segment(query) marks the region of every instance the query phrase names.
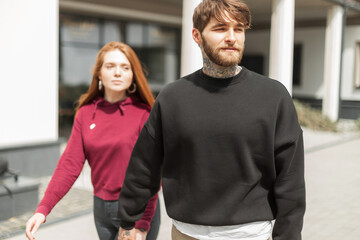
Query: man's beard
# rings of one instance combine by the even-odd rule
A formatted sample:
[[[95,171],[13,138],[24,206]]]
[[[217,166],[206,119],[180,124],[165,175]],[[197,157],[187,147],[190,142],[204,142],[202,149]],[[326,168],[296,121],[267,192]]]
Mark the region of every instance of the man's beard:
[[[228,67],[237,65],[241,62],[243,54],[243,48],[232,46],[223,46],[223,48],[229,47],[233,47],[238,49],[239,50],[231,53],[228,53],[221,50],[221,46],[220,48],[212,48],[202,36],[203,42],[203,48],[205,53],[212,62],[220,66],[224,67]]]

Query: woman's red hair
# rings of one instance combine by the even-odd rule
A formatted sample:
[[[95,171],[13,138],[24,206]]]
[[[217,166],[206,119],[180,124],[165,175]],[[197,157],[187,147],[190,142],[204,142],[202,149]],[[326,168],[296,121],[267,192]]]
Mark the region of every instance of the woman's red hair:
[[[120,50],[126,56],[130,63],[133,74],[133,81],[136,83],[137,87],[136,91],[133,93],[143,102],[151,107],[152,107],[154,102],[154,98],[151,92],[150,88],[148,84],[139,60],[137,56],[131,47],[124,43],[115,41],[112,41],[103,46],[100,50],[97,55],[96,61],[92,73],[92,79],[91,83],[87,92],[81,95],[78,101],[78,104],[76,108],[76,112],[84,105],[91,103],[95,98],[104,96],[104,88],[101,90],[98,89],[98,84],[100,72],[104,61],[105,54],[111,51],[116,50]]]

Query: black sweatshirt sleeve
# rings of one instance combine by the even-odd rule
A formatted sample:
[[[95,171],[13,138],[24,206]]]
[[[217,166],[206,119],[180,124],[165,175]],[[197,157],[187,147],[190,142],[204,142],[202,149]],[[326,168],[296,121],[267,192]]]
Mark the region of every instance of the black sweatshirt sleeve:
[[[303,136],[302,131],[299,125],[296,112],[290,97],[290,95],[280,108],[277,124],[275,152],[275,164],[277,177],[274,186],[274,193],[276,205],[276,219],[273,231],[273,240],[301,240],[301,234],[303,223],[303,218],[305,211],[305,191],[304,168],[304,155]]]
[[[305,193],[304,170],[303,140],[301,132],[297,139],[292,143],[287,146],[285,146],[276,153],[276,166],[278,173],[274,188],[275,198],[277,209],[276,219],[273,231],[273,240],[301,240],[301,233],[303,222],[303,217],[305,210]]]
[[[123,185],[119,196],[118,215],[120,219],[120,226],[125,229],[132,229],[137,221],[140,219],[151,197],[157,193],[160,187],[161,175],[161,168],[163,157],[163,147],[161,135],[161,125],[158,107],[154,106],[154,107],[150,114],[148,121],[145,124],[134,147],[130,160]]]

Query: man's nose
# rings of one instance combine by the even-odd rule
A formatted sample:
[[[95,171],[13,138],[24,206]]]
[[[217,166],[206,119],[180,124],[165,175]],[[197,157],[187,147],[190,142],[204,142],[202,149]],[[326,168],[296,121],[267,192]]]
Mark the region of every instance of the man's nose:
[[[234,44],[236,40],[235,38],[235,34],[233,29],[229,29],[227,32],[225,39],[225,42],[229,44]]]

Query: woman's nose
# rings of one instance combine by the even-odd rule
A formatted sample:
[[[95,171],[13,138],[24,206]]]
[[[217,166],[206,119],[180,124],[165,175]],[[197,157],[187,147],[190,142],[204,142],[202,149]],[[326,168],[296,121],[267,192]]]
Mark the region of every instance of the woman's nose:
[[[115,75],[121,75],[121,69],[118,65],[115,69]]]

